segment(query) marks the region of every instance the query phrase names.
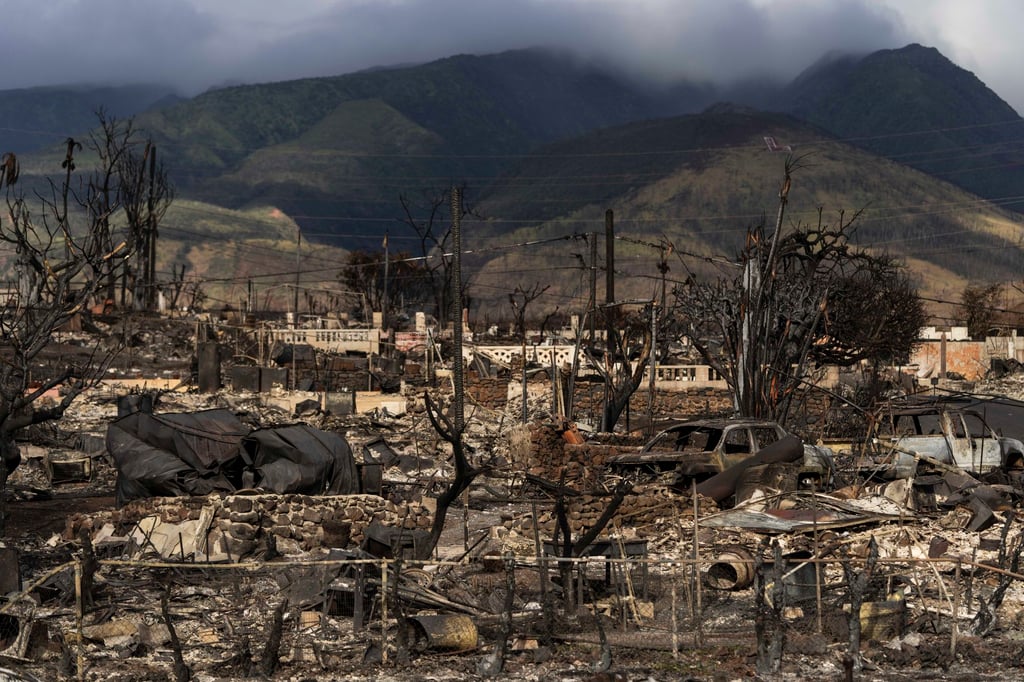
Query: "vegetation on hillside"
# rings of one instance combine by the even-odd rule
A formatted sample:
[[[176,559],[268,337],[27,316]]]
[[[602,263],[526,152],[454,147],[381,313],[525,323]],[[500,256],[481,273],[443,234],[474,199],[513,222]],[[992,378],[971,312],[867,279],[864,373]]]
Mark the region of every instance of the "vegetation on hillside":
[[[1024,148],[1019,144],[1024,122],[1010,106],[971,73],[955,65],[934,49],[914,44],[895,50],[881,50],[860,59],[846,57],[818,65],[797,79],[779,95],[778,107],[871,151],[953,183],[983,197],[998,201],[1017,196],[1024,177]],[[1019,211],[1024,203],[1018,199],[1011,206]]]

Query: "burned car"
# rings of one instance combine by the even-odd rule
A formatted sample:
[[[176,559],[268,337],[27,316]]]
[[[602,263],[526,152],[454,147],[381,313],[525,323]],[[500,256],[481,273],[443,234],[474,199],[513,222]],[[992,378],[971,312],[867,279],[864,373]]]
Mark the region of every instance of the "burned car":
[[[982,414],[973,410],[951,409],[941,406],[925,406],[885,410],[877,420],[878,434],[871,444],[873,448],[857,462],[862,473],[869,473],[885,478],[907,478],[915,476],[922,461],[929,470],[944,465],[978,476],[999,472],[1018,473],[1024,471],[1024,444],[1020,440],[999,435],[986,422]]]
[[[788,438],[793,438],[782,426],[773,421],[732,419],[690,421],[673,426],[656,435],[637,452],[618,455],[609,459],[608,463],[612,470],[621,474],[648,474],[657,475],[667,472],[675,472],[679,482],[703,481],[752,459],[755,454]],[[803,457],[796,456],[797,485],[801,488],[820,488],[830,483],[833,470],[832,454],[829,448],[802,443]]]

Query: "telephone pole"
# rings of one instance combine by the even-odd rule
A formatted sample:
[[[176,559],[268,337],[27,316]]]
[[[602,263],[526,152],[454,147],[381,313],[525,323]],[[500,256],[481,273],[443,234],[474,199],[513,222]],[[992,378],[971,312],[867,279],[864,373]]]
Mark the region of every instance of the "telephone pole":
[[[615,300],[614,285],[614,219],[612,209],[607,209],[605,215],[606,267],[606,302],[605,313],[606,321],[605,360],[607,376],[611,376],[615,359],[612,345],[616,336],[615,332],[616,310],[612,304]],[[611,388],[609,380],[605,379],[605,394],[601,430],[605,432],[609,430],[612,425],[607,423],[607,406],[611,398]]]
[[[464,382],[463,359],[462,308],[461,235],[461,221],[462,203],[461,188],[452,186],[451,200],[453,252],[452,293],[454,301],[452,313],[454,344],[453,373],[454,392],[453,415],[453,435],[461,440],[465,426],[464,419]]]

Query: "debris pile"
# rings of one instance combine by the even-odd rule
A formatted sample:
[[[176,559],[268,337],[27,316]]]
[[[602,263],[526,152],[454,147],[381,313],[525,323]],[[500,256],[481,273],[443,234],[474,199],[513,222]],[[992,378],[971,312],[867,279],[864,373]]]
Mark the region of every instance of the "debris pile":
[[[297,557],[322,548],[349,548],[362,546],[367,536],[366,531],[374,522],[388,527],[411,530],[428,528],[432,520],[432,513],[421,505],[413,503],[395,503],[375,495],[310,496],[305,495],[242,494],[167,498],[163,497],[134,500],[116,511],[70,516],[62,539],[73,542],[83,530],[91,532],[93,545],[107,556],[140,559],[157,557],[188,562],[238,562],[265,555],[272,549],[275,555]]]
[[[1022,497],[1012,431],[977,431],[962,405],[936,412],[933,435],[925,408],[914,406],[915,433],[874,431],[858,442],[831,443],[834,461],[812,444],[752,422],[719,430],[721,440],[658,451],[633,435],[586,435],[565,420],[545,415],[524,426],[514,401],[475,406],[463,438],[471,464],[482,472],[450,506],[440,536],[432,539],[438,501],[453,478],[452,447],[430,427],[420,395],[403,395],[408,410],[339,414],[314,409],[300,419],[291,409],[246,393],[163,392],[149,409],[118,412],[122,390],[89,393],[63,423],[83,436],[37,433],[11,483],[14,523],[63,503],[57,534],[11,534],[12,559],[0,552],[0,579],[7,579],[7,598],[0,610],[0,664],[40,679],[195,679],[213,682],[259,677],[267,679],[488,678],[579,679],[599,673],[619,679],[735,679],[762,676],[884,678],[917,670],[924,677],[1015,667],[1024,606],[1024,526],[1017,514]],[[925,448],[937,434],[949,445],[949,454]]]

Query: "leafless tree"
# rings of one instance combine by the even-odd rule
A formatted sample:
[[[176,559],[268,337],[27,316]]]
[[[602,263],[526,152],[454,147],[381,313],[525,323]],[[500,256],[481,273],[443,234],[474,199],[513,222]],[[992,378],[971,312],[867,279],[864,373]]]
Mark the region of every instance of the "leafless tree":
[[[884,360],[905,357],[916,343],[925,318],[919,295],[899,263],[890,257],[874,255],[851,245],[857,214],[848,220],[841,212],[835,224],[826,224],[820,214],[817,226],[799,225],[783,235],[783,218],[795,162],[788,159],[780,199],[780,208],[774,231],[767,235],[763,223],[748,230],[746,243],[737,260],[726,264],[720,277],[703,281],[694,276],[675,288],[671,314],[675,337],[688,337],[705,361],[724,377],[732,390],[735,410],[742,416],[785,419],[797,390],[805,383],[814,367],[826,364],[848,365],[861,360]]]
[[[998,283],[985,285],[972,284],[965,287],[961,294],[960,301],[960,310],[971,338],[982,339],[996,326],[1000,311],[997,306],[1003,289],[1002,285]]]
[[[338,277],[341,284],[350,291],[362,294],[371,310],[386,312],[386,319],[393,320],[395,312],[402,306],[418,306],[430,303],[432,285],[431,274],[420,259],[407,252],[400,252],[391,256],[388,265],[387,283],[384,279],[385,259],[383,253],[358,250],[350,252]]]
[[[135,256],[140,234],[140,220],[153,225],[154,214],[147,209],[134,213],[127,207],[149,202],[151,177],[130,173],[140,165],[130,160],[140,155],[130,125],[100,116],[100,127],[83,154],[88,172],[76,172],[83,146],[69,137],[59,179],[47,179],[45,191],[36,191],[31,201],[16,185],[19,178],[18,160],[5,153],[0,171],[0,190],[6,193],[7,212],[0,220],[0,247],[6,247],[12,280],[4,306],[0,311],[0,332],[4,341],[0,361],[0,497],[5,489],[7,477],[21,459],[15,435],[25,427],[60,418],[78,395],[101,378],[124,343],[98,344],[76,359],[50,358],[57,366],[39,368],[54,335],[94,302]],[[59,389],[57,399],[42,399]]]
[[[439,320],[451,320],[451,308],[453,299],[451,291],[453,256],[451,252],[451,189],[437,192],[424,192],[422,198],[417,201],[404,194],[399,197],[404,214],[403,222],[413,228],[419,239],[419,248],[428,276],[431,290],[435,298],[435,317]],[[464,279],[461,298],[468,305],[469,282]],[[462,218],[472,213],[470,209],[463,209]]]
[[[157,227],[173,200],[174,192],[164,164],[155,162],[156,151],[151,141],[141,140],[132,120],[110,117],[101,109],[97,114],[99,125],[90,135],[85,148],[69,139],[68,157],[65,161],[66,183],[71,183],[70,173],[75,164],[71,157],[73,146],[88,155],[84,162],[93,166],[92,174],[79,182],[89,185],[85,195],[72,189],[61,199],[66,203],[70,195],[79,201],[85,200],[94,205],[90,208],[98,218],[95,222],[98,238],[105,241],[108,251],[113,251],[111,220],[120,220],[136,249],[132,254],[121,254],[106,261],[102,275],[107,299],[113,301],[115,297],[116,280],[119,276],[124,284],[129,271],[135,275],[133,297],[137,308],[147,307],[155,296],[154,290],[142,290],[143,285],[150,284],[147,273],[152,274]],[[126,259],[133,255],[134,264],[128,264]]]
[[[437,498],[435,514],[429,536],[425,543],[415,551],[418,559],[426,559],[432,554],[438,543],[444,528],[447,512],[450,507],[478,476],[486,472],[486,469],[472,466],[468,459],[463,439],[465,426],[459,426],[459,420],[444,412],[428,393],[424,393],[426,413],[433,427],[440,437],[452,446],[454,475],[446,490]],[[461,396],[455,396],[457,401]]]
[[[650,320],[653,313],[651,301],[639,311],[633,312],[617,311],[615,324],[609,326],[607,341],[603,348],[592,341],[583,351],[589,356],[591,364],[603,378],[605,386],[605,398],[602,411],[601,431],[612,431],[628,405],[632,396],[641,385],[653,347],[653,336]],[[617,309],[624,304],[614,304]]]
[[[514,291],[508,295],[510,305],[512,309],[515,329],[515,334],[522,339],[525,347],[526,339],[526,315],[528,306],[535,300],[545,293],[550,287],[549,285],[543,286],[539,284],[534,284],[533,288],[525,288],[521,285],[517,285]]]

